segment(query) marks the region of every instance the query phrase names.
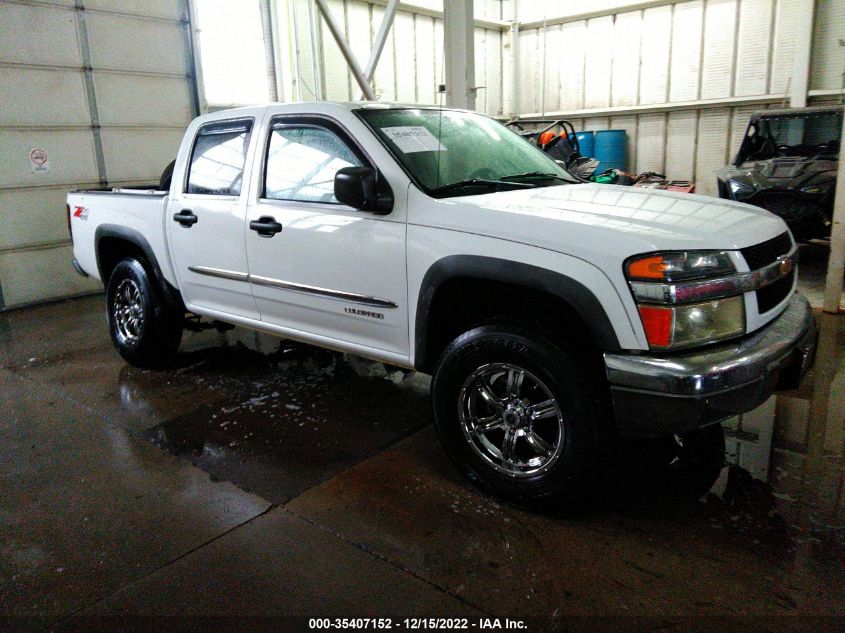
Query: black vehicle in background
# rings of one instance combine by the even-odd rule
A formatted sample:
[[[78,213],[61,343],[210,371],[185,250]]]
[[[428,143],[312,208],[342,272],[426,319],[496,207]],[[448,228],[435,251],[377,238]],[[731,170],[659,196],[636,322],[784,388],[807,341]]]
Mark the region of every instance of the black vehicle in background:
[[[840,146],[840,138],[843,110],[842,105],[788,110],[767,110],[753,114],[737,156],[732,163],[717,172],[719,197],[748,203],[764,208],[784,219],[798,241],[829,237]]]

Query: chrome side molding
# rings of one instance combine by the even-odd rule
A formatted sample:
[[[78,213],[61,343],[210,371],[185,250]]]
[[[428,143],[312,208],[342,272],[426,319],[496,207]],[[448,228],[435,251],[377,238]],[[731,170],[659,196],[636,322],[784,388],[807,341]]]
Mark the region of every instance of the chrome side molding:
[[[240,272],[201,266],[188,266],[190,271],[198,274],[235,281],[250,282],[257,285],[282,289],[289,291],[315,295],[341,301],[376,307],[391,309],[397,308],[398,304],[389,300],[361,294],[318,287]]]
[[[240,272],[227,270],[201,266],[189,266],[188,269],[192,272],[203,275],[237,281],[241,281],[245,282],[249,281],[249,274]]]
[[[343,301],[384,308],[398,308],[396,303],[385,299],[354,293],[317,287],[255,275],[249,275],[250,281],[257,285],[279,288],[291,291],[322,296]]]

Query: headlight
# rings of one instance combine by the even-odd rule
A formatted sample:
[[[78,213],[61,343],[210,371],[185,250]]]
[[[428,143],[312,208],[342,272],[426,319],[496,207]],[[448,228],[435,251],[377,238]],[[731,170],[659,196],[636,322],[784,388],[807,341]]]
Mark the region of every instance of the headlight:
[[[736,200],[740,201],[745,199],[755,192],[755,188],[753,186],[740,182],[732,180],[728,180],[728,185],[730,189],[732,197]]]
[[[800,191],[803,193],[820,195],[827,194],[831,192],[835,185],[835,181],[827,181],[827,182],[820,184],[813,185],[801,188]]]
[[[744,301],[741,286],[736,283],[736,269],[730,256],[726,251],[680,251],[637,256],[628,260],[625,265],[625,273],[635,299],[649,346],[658,349],[677,349],[715,342],[743,334],[745,329]]]
[[[650,347],[660,349],[689,347],[722,340],[738,336],[744,333],[744,301],[742,295],[711,301],[675,306],[641,305],[638,308]]]
[[[671,282],[704,278],[731,274],[736,270],[730,257],[725,251],[680,251],[641,256],[630,259],[625,266],[628,280],[658,281],[666,281]]]

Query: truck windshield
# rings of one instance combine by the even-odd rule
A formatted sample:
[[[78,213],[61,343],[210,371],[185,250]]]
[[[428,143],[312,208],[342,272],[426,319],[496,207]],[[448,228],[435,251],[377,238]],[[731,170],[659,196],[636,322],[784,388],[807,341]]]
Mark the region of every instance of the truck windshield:
[[[767,160],[780,157],[838,158],[842,117],[841,112],[817,112],[811,113],[788,115],[764,116],[750,123],[737,158],[737,164],[749,161]]]
[[[372,108],[357,111],[414,181],[423,191],[435,197],[482,194],[500,190],[557,185],[577,182],[564,168],[529,142],[499,123],[485,116],[469,112],[434,109],[422,109]]]

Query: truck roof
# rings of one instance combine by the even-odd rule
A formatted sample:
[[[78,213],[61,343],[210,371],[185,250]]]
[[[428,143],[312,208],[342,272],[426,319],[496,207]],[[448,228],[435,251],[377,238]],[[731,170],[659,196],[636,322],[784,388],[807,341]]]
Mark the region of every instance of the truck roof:
[[[211,121],[239,116],[258,115],[270,107],[274,112],[285,113],[307,113],[328,114],[342,112],[349,112],[361,109],[441,109],[438,105],[390,102],[360,101],[343,102],[337,101],[309,101],[305,102],[288,103],[274,102],[216,111],[197,117],[205,121]],[[441,108],[451,110],[462,111],[458,108]]]

